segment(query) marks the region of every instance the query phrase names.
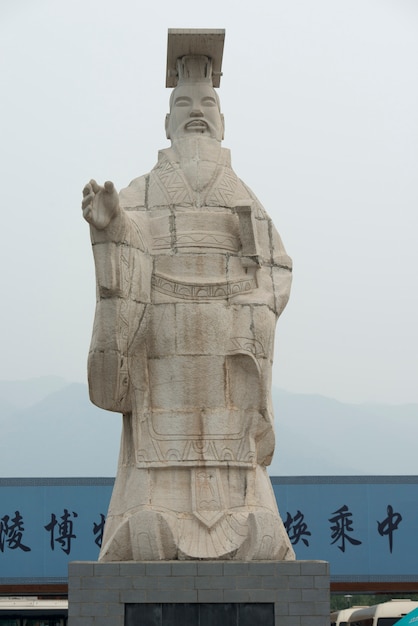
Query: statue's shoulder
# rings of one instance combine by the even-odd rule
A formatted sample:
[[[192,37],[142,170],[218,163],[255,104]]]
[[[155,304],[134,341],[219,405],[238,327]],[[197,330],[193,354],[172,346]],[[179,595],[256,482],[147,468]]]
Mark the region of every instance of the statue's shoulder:
[[[247,185],[240,179],[238,179],[238,188],[236,194],[240,199],[240,203],[244,204],[246,202],[252,206],[253,210],[254,218],[268,220],[270,219],[270,217],[258,198],[248,185]]]
[[[123,188],[119,193],[120,206],[127,211],[142,211],[146,210],[147,195],[150,182],[156,174],[167,169],[167,166],[171,166],[175,159],[174,152],[169,148],[158,151],[158,161],[152,170],[148,173],[133,179],[126,188]]]
[[[149,177],[149,173],[132,180],[126,188],[122,189],[119,193],[120,206],[127,211],[144,210],[146,202],[146,196],[147,182]]]
[[[269,250],[269,254],[272,254],[272,262],[287,268],[291,270],[292,262],[286,251],[281,238],[277,230],[271,217],[267,212],[252,190],[240,179],[239,184],[240,203],[244,205],[247,201],[252,207],[252,211],[256,226],[258,241],[264,244],[260,247],[264,250]]]

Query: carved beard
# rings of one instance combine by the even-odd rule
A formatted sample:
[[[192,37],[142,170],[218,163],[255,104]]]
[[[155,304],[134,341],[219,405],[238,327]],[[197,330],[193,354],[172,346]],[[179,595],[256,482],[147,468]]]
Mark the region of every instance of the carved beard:
[[[179,158],[179,163],[188,183],[195,192],[201,192],[206,189],[216,176],[218,164],[221,152],[221,145],[219,141],[206,136],[198,135],[178,139],[172,146]]]

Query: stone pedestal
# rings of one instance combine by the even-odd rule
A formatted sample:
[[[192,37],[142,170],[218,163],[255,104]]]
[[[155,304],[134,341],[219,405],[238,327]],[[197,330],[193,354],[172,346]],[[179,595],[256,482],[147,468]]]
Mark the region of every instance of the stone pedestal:
[[[258,561],[244,562],[222,561],[163,561],[159,562],[119,562],[109,563],[87,562],[72,562],[69,566],[69,626],[191,626],[198,623],[202,626],[211,626],[217,623],[223,626],[252,626],[257,623],[267,626],[329,626],[330,605],[329,600],[329,563],[322,561]]]

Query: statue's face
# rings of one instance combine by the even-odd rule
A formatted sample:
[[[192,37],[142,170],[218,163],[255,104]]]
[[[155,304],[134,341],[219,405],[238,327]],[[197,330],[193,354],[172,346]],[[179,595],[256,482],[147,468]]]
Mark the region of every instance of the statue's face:
[[[219,141],[223,140],[224,124],[223,116],[220,112],[217,96],[212,86],[204,83],[192,83],[190,84],[184,84],[176,87],[172,94],[170,102],[170,113],[166,118],[166,129],[167,137],[173,142],[179,139],[196,134],[206,135]]]

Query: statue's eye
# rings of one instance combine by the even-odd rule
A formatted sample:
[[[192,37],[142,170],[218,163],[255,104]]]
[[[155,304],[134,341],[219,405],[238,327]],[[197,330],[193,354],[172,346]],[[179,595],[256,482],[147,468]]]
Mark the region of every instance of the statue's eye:
[[[202,99],[201,103],[203,106],[210,107],[217,106],[215,99],[214,99],[211,97],[206,97]]]
[[[190,106],[191,102],[189,98],[184,97],[176,99],[175,104],[175,106],[182,107]]]

